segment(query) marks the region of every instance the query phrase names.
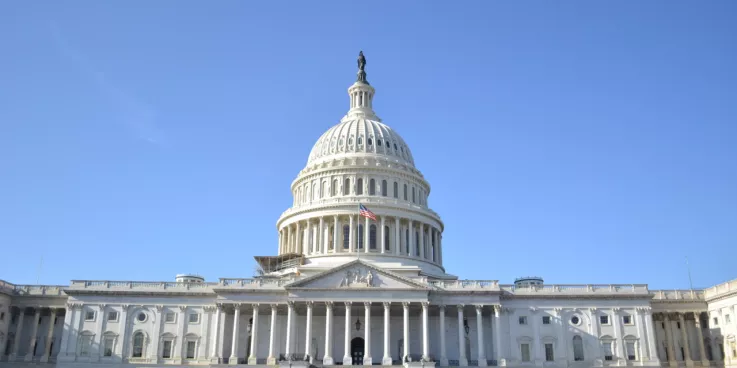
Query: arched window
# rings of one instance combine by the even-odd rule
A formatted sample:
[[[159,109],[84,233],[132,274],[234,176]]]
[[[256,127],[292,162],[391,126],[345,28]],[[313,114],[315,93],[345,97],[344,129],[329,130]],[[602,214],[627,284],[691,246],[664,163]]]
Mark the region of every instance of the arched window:
[[[357,144],[360,145],[362,145],[362,136],[359,136],[357,140]]]
[[[382,194],[384,197],[388,196],[387,180],[382,180],[381,190]]]
[[[343,195],[349,195],[350,193],[350,179],[348,178],[347,177],[344,181],[343,191]]]
[[[358,249],[363,249],[364,242],[364,238],[363,233],[364,235],[364,229],[363,224],[359,224],[358,227]]]
[[[333,182],[332,191],[332,196],[337,196],[338,192],[339,181],[336,178]]]
[[[317,200],[318,198],[319,193],[318,192],[318,188],[316,183],[313,183],[312,186],[312,200]]]
[[[415,232],[415,256],[420,256],[420,233],[416,231]]]
[[[369,182],[369,195],[375,195],[376,193],[376,186],[375,179],[371,178]]]
[[[343,249],[348,249],[349,247],[349,236],[350,228],[348,225],[344,225],[343,228]]]
[[[405,255],[409,255],[410,246],[409,243],[409,229],[406,229],[405,235],[406,233],[405,240]]]
[[[384,229],[384,247],[385,251],[389,251],[391,249],[390,242],[390,230],[389,226],[385,226]]]
[[[327,194],[327,181],[322,181],[322,185],[320,193],[320,198],[324,198]]]
[[[408,200],[408,195],[407,184],[404,184],[404,188],[403,186],[404,192],[404,200]]]
[[[377,230],[376,225],[371,224],[373,225],[370,225],[369,242],[369,249],[373,250],[377,249]]]
[[[132,357],[135,358],[141,358],[143,355],[143,349],[145,336],[144,336],[143,332],[139,331],[134,334],[133,339]]]
[[[573,348],[574,356],[574,361],[584,361],[584,350],[582,338],[580,335],[575,335],[572,339]]]
[[[393,184],[393,190],[394,188],[393,194],[394,192],[393,196],[394,198],[398,198],[398,193],[399,195],[398,188],[398,183],[395,181]]]
[[[358,178],[360,179],[357,179],[356,190],[356,194],[358,195],[362,195],[363,193],[363,182],[362,178]]]

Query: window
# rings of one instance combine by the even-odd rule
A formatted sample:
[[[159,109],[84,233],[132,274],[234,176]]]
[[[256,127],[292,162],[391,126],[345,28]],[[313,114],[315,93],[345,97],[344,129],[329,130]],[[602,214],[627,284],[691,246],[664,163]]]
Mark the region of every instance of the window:
[[[357,140],[357,144],[360,145],[364,144],[363,143],[362,138],[362,136],[359,136]]]
[[[344,181],[343,191],[343,195],[349,195],[350,193],[350,179],[346,178]]]
[[[369,184],[369,195],[375,195],[376,193],[376,186],[375,179],[370,179]]]
[[[524,362],[530,362],[530,344],[526,343],[522,343],[520,346],[521,360]]]
[[[574,315],[574,316],[571,317],[571,324],[575,325],[579,325],[581,321],[580,318],[580,317]]]
[[[716,326],[718,325],[718,319],[719,318],[715,317],[713,319],[713,325]]]
[[[172,357],[172,353],[173,341],[168,339],[163,341],[162,354],[162,358],[166,359],[170,359]]]
[[[363,193],[363,180],[364,179],[360,178],[358,180],[357,178],[356,190],[356,194],[358,195],[362,195]]]
[[[5,317],[5,312],[0,312],[0,321],[4,321]]]
[[[621,318],[623,318],[623,323],[626,325],[632,325],[632,316],[626,315],[625,315]]]
[[[386,197],[387,195],[388,197],[388,191],[387,182],[386,180],[382,180],[381,188],[382,196]]]
[[[147,317],[148,316],[144,313],[142,312],[138,314],[136,318],[139,322],[143,322],[146,321]]]
[[[726,314],[724,318],[725,318],[725,323],[727,324],[731,323],[731,319],[729,314]]]
[[[84,331],[80,337],[80,345],[79,349],[80,353],[80,356],[89,356],[94,335],[90,333]]]
[[[348,225],[344,225],[343,228],[343,249],[348,249],[349,247],[349,236],[350,228]]]
[[[545,349],[545,357],[546,361],[550,362],[554,361],[554,353],[553,344],[551,343],[545,343],[544,347]]]
[[[676,322],[677,328],[677,329],[681,329],[681,327],[680,322]]]
[[[390,230],[389,226],[385,226],[384,229],[384,247],[385,251],[389,251],[391,249],[390,244]]]
[[[144,335],[143,333],[139,331],[139,332],[135,333],[133,337],[133,342],[132,357],[135,358],[141,358],[143,354]]]
[[[196,346],[196,341],[187,341],[186,350],[186,359],[193,359],[195,358]]]
[[[369,249],[373,250],[377,249],[377,230],[376,225],[371,224],[373,225],[370,225],[369,240]]]
[[[574,361],[584,361],[584,349],[583,344],[582,337],[578,335],[577,335],[573,337],[572,341],[573,343]]]
[[[108,316],[107,321],[112,322],[118,321],[118,312],[114,311],[112,311],[108,313]]]
[[[545,325],[549,325],[551,323],[551,319],[550,316],[543,316],[542,319],[542,323]]]
[[[367,140],[367,143],[369,146],[373,144],[372,138],[369,137]]]
[[[394,189],[393,193],[393,197],[396,198],[398,198],[398,193],[399,195],[398,188],[398,183],[395,181],[393,184],[393,189]]]
[[[409,247],[409,232],[408,228],[405,232],[405,254],[408,255],[409,255],[410,248]]]
[[[420,237],[419,232],[415,231],[415,256],[419,256],[420,254],[420,241],[421,241]]]
[[[518,319],[518,323],[521,325],[526,325],[527,323],[527,317],[525,316],[519,316]]]
[[[408,195],[407,184],[404,184],[403,188],[404,190],[403,189],[404,199],[405,201],[408,200]]]
[[[95,317],[95,312],[93,311],[86,311],[85,316],[85,321],[94,321]]]
[[[337,196],[338,192],[338,188],[339,182],[336,178],[333,182],[333,184],[331,190],[331,195],[333,196]]]
[[[165,315],[165,322],[168,323],[175,323],[176,321],[176,314],[173,312],[167,312]]]
[[[358,227],[358,249],[363,249],[364,241],[364,229],[363,224],[359,224]]]
[[[604,356],[604,360],[610,361],[613,360],[613,356],[612,341],[603,341],[601,342],[602,346],[602,351]]]
[[[609,316],[607,315],[601,315],[600,318],[600,323],[603,325],[609,325]]]
[[[105,336],[104,341],[103,356],[108,357],[112,357],[113,353],[114,336]]]
[[[198,323],[199,321],[199,314],[197,313],[192,313],[190,314],[189,315],[189,323]]]
[[[625,345],[626,349],[627,357],[628,360],[632,361],[636,360],[635,343],[634,341],[626,341]]]

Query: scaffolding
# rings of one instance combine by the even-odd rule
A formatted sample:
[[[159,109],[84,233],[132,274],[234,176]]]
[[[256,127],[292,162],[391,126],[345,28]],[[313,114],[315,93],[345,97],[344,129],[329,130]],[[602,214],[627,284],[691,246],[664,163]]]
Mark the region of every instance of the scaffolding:
[[[270,273],[278,272],[283,270],[300,266],[304,264],[304,257],[302,254],[292,253],[288,253],[275,256],[254,256],[258,268],[256,272],[259,276],[268,277]]]

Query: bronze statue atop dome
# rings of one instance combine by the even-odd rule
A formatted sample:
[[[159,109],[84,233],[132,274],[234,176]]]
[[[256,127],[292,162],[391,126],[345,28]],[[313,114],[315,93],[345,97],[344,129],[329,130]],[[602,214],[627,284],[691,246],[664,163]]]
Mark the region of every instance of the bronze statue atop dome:
[[[365,64],[366,66],[366,59],[362,51],[360,51],[359,54],[357,61],[358,67],[359,69],[357,78],[357,82],[361,82],[367,84],[369,84],[366,79]]]

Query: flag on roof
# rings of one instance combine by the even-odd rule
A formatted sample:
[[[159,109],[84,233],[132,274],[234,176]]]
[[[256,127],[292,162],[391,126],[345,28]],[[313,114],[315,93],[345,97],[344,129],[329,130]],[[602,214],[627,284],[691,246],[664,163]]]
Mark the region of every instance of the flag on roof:
[[[359,215],[365,217],[369,218],[375,221],[376,221],[376,215],[363,205],[364,204],[359,204]]]

